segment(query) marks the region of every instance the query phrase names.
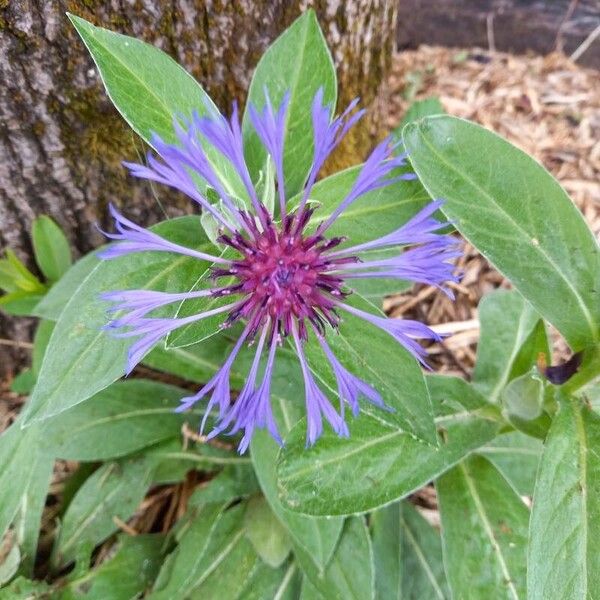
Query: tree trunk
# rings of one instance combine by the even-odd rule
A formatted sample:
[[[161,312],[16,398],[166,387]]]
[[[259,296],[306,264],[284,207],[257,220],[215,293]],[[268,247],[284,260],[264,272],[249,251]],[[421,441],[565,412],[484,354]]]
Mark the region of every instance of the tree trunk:
[[[30,221],[37,215],[48,214],[64,228],[77,252],[85,252],[102,241],[93,224],[106,218],[106,206],[110,201],[127,206],[127,214],[139,218],[145,225],[161,218],[161,212],[148,187],[127,177],[120,163],[125,159],[136,159],[143,146],[108,101],[88,53],[64,14],[67,10],[100,25],[145,40],[165,50],[197,78],[221,108],[227,111],[233,98],[243,100],[253,68],[268,45],[309,5],[315,8],[336,62],[341,92],[340,107],[358,94],[371,115],[347,142],[342,162],[363,157],[382,120],[382,86],[389,68],[395,29],[397,0],[274,0],[239,0],[235,2],[176,0],[0,0],[0,201],[0,250],[10,247],[31,264]],[[0,314],[0,338],[26,339],[30,332],[24,320],[10,320]],[[15,363],[15,354],[9,355],[6,346],[0,345],[0,373]],[[171,215],[187,209],[181,199],[169,201]]]

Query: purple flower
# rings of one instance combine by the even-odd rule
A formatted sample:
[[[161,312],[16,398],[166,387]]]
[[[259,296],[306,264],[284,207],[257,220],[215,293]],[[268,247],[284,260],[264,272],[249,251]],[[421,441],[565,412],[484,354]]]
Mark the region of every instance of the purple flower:
[[[444,283],[457,280],[452,260],[460,254],[452,237],[438,233],[443,225],[432,217],[442,202],[432,202],[401,227],[378,239],[352,246],[342,237],[326,237],[327,230],[350,205],[367,193],[400,180],[414,179],[412,172],[394,176],[395,169],[406,164],[406,155],[395,155],[395,147],[388,138],[378,145],[366,160],[350,190],[330,216],[321,222],[314,233],[306,232],[314,210],[307,202],[323,163],[364,111],[355,111],[356,101],[340,116],[330,121],[330,107],[323,104],[323,91],[317,92],[312,105],[313,160],[298,207],[293,213],[286,208],[283,156],[289,94],[275,109],[267,92],[263,111],[249,106],[250,121],[275,166],[280,212],[277,220],[259,200],[244,158],[242,135],[235,104],[231,120],[216,114],[175,122],[178,145],[167,144],[155,135],[154,142],[162,160],[149,155],[147,166],[126,163],[133,175],[169,185],[185,193],[216,218],[221,227],[218,241],[231,248],[227,259],[182,247],[132,223],[111,207],[118,233],[107,235],[117,243],[100,253],[105,260],[141,251],[173,252],[212,263],[211,287],[192,292],[172,293],[132,290],[108,292],[102,298],[113,303],[109,313],[116,313],[107,326],[117,336],[138,338],[128,351],[127,374],[161,338],[180,327],[222,313],[224,328],[241,321],[243,329],[224,364],[197,394],[184,398],[178,410],[184,411],[205,398],[208,406],[200,430],[213,409],[219,414],[209,438],[222,433],[242,435],[238,451],[245,452],[256,428],[265,428],[281,443],[270,402],[271,380],[278,348],[288,338],[298,357],[304,381],[307,422],[307,444],[313,444],[322,433],[324,419],[340,437],[349,435],[344,413],[346,403],[354,415],[358,415],[360,398],[388,411],[380,392],[344,367],[334,354],[325,337],[338,327],[345,311],[385,331],[425,366],[426,353],[417,339],[440,339],[427,325],[415,321],[385,318],[359,310],[347,301],[354,280],[362,278],[395,278],[430,284],[449,292]],[[335,377],[340,405],[339,412],[318,385],[305,354],[306,344],[316,340]],[[211,145],[230,163],[246,189],[251,208],[238,209],[205,151]],[[191,298],[211,298],[232,296],[232,303],[186,317],[174,318],[151,316],[154,310]],[[230,388],[230,372],[243,346],[256,341],[254,357],[240,394],[234,400]],[[199,175],[220,196],[224,211],[212,206],[194,183]],[[370,253],[386,249],[386,259]]]

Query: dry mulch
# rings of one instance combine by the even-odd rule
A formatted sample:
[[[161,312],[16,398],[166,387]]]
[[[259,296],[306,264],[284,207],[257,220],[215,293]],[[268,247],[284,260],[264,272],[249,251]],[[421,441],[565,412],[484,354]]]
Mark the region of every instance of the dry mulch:
[[[437,95],[448,113],[473,120],[497,132],[536,158],[557,177],[581,210],[595,232],[600,233],[600,72],[580,68],[561,55],[556,54],[545,57],[517,57],[502,53],[423,46],[417,50],[395,55],[392,75],[389,80],[391,109],[389,119],[390,130],[395,127],[413,100]],[[435,345],[429,348],[436,371],[468,377],[473,367],[479,333],[477,306],[482,295],[498,287],[510,285],[467,243],[460,265],[465,273],[462,282],[454,286],[456,301],[451,301],[432,287],[420,286],[410,293],[386,298],[385,306],[391,316],[412,316],[435,326],[438,330],[451,334],[442,345]],[[166,486],[152,490],[130,523],[117,523],[125,532],[136,533],[152,530],[166,530],[181,512],[190,494],[204,480],[192,473],[178,486]],[[58,502],[66,481],[77,467],[77,463],[58,461],[43,524],[41,543],[42,553],[48,552],[55,532]],[[20,409],[24,399],[8,391],[8,382],[0,382],[0,432],[8,426]],[[424,488],[414,500],[422,508],[429,508],[429,521],[436,522],[436,503],[433,488]],[[110,549],[109,541],[100,550],[95,562],[100,562]],[[566,356],[567,350],[556,343],[555,359]]]

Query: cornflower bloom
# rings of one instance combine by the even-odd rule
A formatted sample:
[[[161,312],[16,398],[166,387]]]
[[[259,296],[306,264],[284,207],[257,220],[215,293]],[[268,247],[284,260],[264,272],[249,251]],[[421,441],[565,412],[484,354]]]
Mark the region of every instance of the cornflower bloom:
[[[152,142],[161,159],[148,155],[147,165],[125,163],[133,175],[170,186],[188,195],[217,221],[219,228],[218,242],[230,250],[217,257],[174,244],[128,220],[111,207],[118,233],[108,235],[117,242],[100,254],[105,260],[141,251],[163,251],[211,262],[211,286],[198,291],[175,293],[139,290],[113,291],[102,297],[114,303],[112,310],[118,313],[107,326],[119,336],[138,338],[129,349],[127,374],[160,339],[176,329],[222,313],[224,328],[240,321],[242,331],[222,367],[196,394],[182,399],[179,411],[184,411],[205,397],[208,401],[201,431],[211,410],[218,410],[217,423],[209,435],[243,433],[238,451],[245,452],[256,428],[265,428],[281,443],[270,401],[271,381],[278,347],[287,339],[297,355],[304,381],[307,422],[307,445],[313,444],[323,431],[323,416],[339,436],[349,435],[343,409],[346,402],[355,416],[359,412],[359,397],[385,409],[384,400],[375,388],[347,370],[337,359],[325,338],[337,329],[344,311],[361,318],[390,335],[424,365],[425,351],[415,339],[440,339],[429,327],[417,321],[384,318],[361,310],[347,302],[354,280],[368,278],[398,278],[442,287],[446,281],[456,281],[452,261],[458,254],[453,238],[437,233],[444,225],[432,217],[442,202],[432,202],[402,226],[378,239],[352,246],[345,237],[328,237],[328,229],[345,210],[367,193],[402,180],[415,179],[415,174],[396,171],[407,162],[389,138],[377,145],[360,170],[348,194],[316,228],[309,226],[316,204],[309,199],[321,167],[352,126],[362,117],[364,111],[355,111],[356,101],[333,121],[320,89],[312,103],[313,161],[296,209],[288,210],[284,182],[284,137],[289,95],[275,109],[265,90],[266,104],[261,111],[249,106],[250,122],[274,165],[279,212],[272,214],[258,196],[244,158],[242,135],[235,103],[230,120],[214,112],[207,117],[198,115],[174,124],[179,143],[170,145],[155,135]],[[336,378],[340,404],[339,413],[316,383],[305,354],[305,345],[314,335]],[[248,208],[239,208],[206,155],[206,143],[217,149],[232,165],[245,188],[249,202]],[[232,302],[190,316],[165,318],[150,315],[155,309],[191,298],[230,298]],[[255,353],[244,386],[235,400],[231,400],[230,371],[243,346],[255,342]],[[197,174],[221,197],[220,205],[211,204],[195,182]],[[390,258],[370,258],[373,250],[396,251]]]

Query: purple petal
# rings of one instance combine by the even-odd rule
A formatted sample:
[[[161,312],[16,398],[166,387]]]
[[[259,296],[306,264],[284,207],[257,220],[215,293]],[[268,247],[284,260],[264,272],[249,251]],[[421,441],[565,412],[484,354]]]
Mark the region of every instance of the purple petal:
[[[430,203],[422,209],[413,217],[398,229],[375,240],[329,253],[328,256],[339,256],[358,253],[358,252],[393,246],[399,246],[425,243],[434,241],[440,238],[439,234],[433,233],[443,228],[448,224],[436,220],[430,217],[445,203],[441,199]]]
[[[313,161],[298,212],[299,218],[301,216],[317,176],[323,165],[348,132],[364,115],[365,110],[360,110],[351,115],[352,110],[358,105],[359,98],[354,99],[342,114],[336,118],[330,123],[331,106],[323,104],[324,92],[322,86],[315,95],[312,106],[313,143]]]
[[[424,367],[429,368],[425,360],[427,353],[413,338],[426,339],[430,339],[439,342],[442,338],[441,336],[422,323],[413,320],[382,317],[363,311],[344,303],[338,302],[337,305],[348,312],[367,321],[381,329],[390,335],[418,360]]]
[[[313,445],[322,433],[323,426],[322,421],[322,415],[326,418],[335,432],[341,437],[349,437],[349,432],[347,426],[342,416],[337,413],[327,398],[319,388],[310,370],[302,348],[302,343],[298,335],[295,323],[293,326],[293,335],[297,354],[299,359],[304,380],[305,392],[305,401],[307,417],[307,437],[306,442],[307,446]]]
[[[204,429],[207,420],[214,406],[219,405],[219,418],[223,418],[230,406],[230,386],[229,381],[231,368],[236,357],[250,330],[250,326],[246,326],[225,362],[213,377],[194,395],[182,398],[180,406],[176,410],[176,412],[182,412],[192,407],[212,390],[212,394],[207,406],[200,428],[201,434]]]
[[[340,400],[342,418],[344,413],[343,409],[345,400],[349,404],[354,416],[357,416],[359,412],[359,405],[358,400],[360,396],[363,396],[373,404],[385,410],[391,410],[384,402],[380,394],[370,385],[352,374],[342,365],[333,352],[323,336],[315,329],[316,336],[330,363],[336,378]]]
[[[277,111],[275,112],[270,99],[266,86],[264,90],[265,98],[265,105],[261,113],[253,105],[249,105],[249,111],[250,119],[255,130],[262,143],[267,150],[274,162],[278,183],[278,189],[280,204],[280,209],[282,217],[286,214],[286,202],[284,188],[283,157],[286,116],[290,98],[289,91],[285,93]]]
[[[122,338],[141,336],[129,349],[126,374],[129,374],[151,348],[163,337],[169,333],[183,326],[236,308],[240,303],[236,302],[183,318],[149,318],[136,315],[129,319],[124,317],[125,322],[123,326],[128,327],[127,331],[111,334],[115,337]]]
[[[393,156],[396,146],[391,142],[391,138],[387,138],[377,145],[365,162],[350,191],[333,213],[317,229],[318,234],[322,234],[330,227],[340,214],[362,195],[400,180],[414,179],[414,174],[404,174],[391,179],[386,178],[394,169],[406,164],[406,154]]]
[[[115,226],[118,232],[113,234],[103,232],[105,236],[118,242],[108,247],[97,254],[101,259],[111,259],[133,253],[151,251],[170,252],[188,256],[213,263],[230,264],[231,261],[201,252],[173,243],[158,235],[132,222],[119,213],[111,203],[108,208],[115,221]]]

